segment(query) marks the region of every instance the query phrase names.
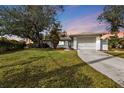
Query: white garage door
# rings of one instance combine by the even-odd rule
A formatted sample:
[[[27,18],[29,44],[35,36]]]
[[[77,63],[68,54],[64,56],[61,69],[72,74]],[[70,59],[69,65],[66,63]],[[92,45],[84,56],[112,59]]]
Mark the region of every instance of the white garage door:
[[[82,38],[78,38],[78,49],[96,49],[96,37],[80,37]]]

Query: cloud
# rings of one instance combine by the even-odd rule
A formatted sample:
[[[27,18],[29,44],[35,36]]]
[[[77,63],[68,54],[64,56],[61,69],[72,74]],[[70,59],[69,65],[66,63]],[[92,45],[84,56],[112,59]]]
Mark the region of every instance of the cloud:
[[[99,24],[98,20],[97,22],[97,18],[99,14],[100,13],[95,13],[97,14],[90,15],[83,17],[85,16],[81,16],[77,18],[65,21],[63,24],[64,24],[64,28],[67,32],[69,34],[76,34],[86,32],[105,32],[106,31],[105,27],[106,29],[106,24],[101,23],[103,24]]]

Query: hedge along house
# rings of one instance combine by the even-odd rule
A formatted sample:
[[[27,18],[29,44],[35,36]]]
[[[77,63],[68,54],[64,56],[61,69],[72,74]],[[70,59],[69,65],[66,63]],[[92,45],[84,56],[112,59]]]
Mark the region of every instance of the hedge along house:
[[[72,39],[71,47],[74,49],[78,50],[83,49],[87,49],[102,50],[108,50],[108,39],[102,39],[102,33],[81,33],[83,34],[70,35],[70,36]]]

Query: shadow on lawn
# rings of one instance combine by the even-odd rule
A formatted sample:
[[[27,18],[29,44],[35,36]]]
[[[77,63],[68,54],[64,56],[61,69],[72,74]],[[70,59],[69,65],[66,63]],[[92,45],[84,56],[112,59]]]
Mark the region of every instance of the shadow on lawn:
[[[23,51],[27,49],[18,49],[16,50],[12,50],[1,52],[0,51],[0,55],[10,54],[13,53]]]
[[[81,67],[85,65],[81,63],[79,64],[78,64],[68,67],[61,67],[60,69],[56,69],[52,71],[46,72],[45,71],[46,68],[43,66],[34,66],[30,67],[28,66],[23,69],[19,72],[16,72],[15,74],[16,69],[13,69],[13,71],[6,71],[3,77],[4,78],[0,80],[0,87],[8,87],[6,88],[15,87],[56,87],[54,88],[59,87],[94,87],[92,86],[92,82],[91,78],[86,75],[82,73],[77,73],[77,72],[80,66]]]
[[[58,66],[61,68],[65,67],[64,66],[58,63],[56,59],[53,57],[51,56],[53,55],[48,52],[47,55],[48,53],[48,58],[49,56],[52,61],[53,62]]]
[[[45,51],[55,51],[55,49],[49,48],[26,48],[28,49],[25,48],[23,49],[12,50],[8,51],[0,52],[0,55],[2,55],[14,53],[23,51],[28,50],[32,50]]]
[[[25,65],[33,62],[36,61],[40,60],[40,59],[45,57],[46,56],[43,56],[39,57],[30,57],[27,59],[19,61],[13,64],[9,64],[0,66],[0,69],[7,67],[10,67],[20,65]]]

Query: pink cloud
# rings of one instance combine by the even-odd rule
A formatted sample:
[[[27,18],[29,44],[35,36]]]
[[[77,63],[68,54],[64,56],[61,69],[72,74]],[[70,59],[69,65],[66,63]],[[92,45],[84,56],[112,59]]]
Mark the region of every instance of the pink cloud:
[[[66,30],[68,34],[77,34],[85,32],[105,32],[106,31],[105,26],[106,28],[105,24],[101,23],[103,24],[99,24],[98,20],[97,22],[97,18],[99,14],[99,13],[91,15],[90,15],[83,17],[85,16],[81,16],[77,18],[70,20],[65,21],[64,24],[65,24],[64,29]]]

